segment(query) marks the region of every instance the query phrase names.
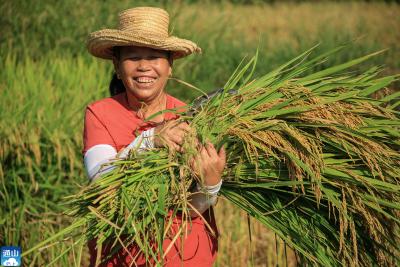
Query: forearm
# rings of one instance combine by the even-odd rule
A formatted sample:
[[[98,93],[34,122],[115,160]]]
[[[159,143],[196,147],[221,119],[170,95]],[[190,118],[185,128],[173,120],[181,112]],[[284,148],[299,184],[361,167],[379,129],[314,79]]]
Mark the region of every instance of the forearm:
[[[197,182],[195,190],[192,194],[189,200],[192,207],[194,208],[190,210],[190,215],[192,218],[197,217],[205,211],[211,206],[216,204],[217,199],[219,190],[220,190],[222,183],[222,179],[219,183],[213,186],[206,186],[202,188]]]

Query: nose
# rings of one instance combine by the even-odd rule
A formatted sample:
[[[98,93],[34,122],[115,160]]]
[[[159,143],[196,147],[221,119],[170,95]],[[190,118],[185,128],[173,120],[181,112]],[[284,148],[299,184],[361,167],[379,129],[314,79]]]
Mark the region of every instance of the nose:
[[[140,59],[138,62],[138,68],[137,66],[138,71],[146,71],[150,70],[150,65],[148,60],[146,59]]]

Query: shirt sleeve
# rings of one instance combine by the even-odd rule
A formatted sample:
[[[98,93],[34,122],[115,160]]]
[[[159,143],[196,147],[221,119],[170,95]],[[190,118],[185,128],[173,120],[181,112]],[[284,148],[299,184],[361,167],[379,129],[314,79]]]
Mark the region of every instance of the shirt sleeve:
[[[137,137],[125,148],[117,154],[116,148],[106,144],[101,144],[95,145],[90,148],[85,152],[84,157],[84,163],[88,176],[92,181],[96,179],[102,175],[108,172],[113,170],[115,166],[106,163],[112,163],[112,161],[126,158],[131,150],[133,149],[140,153],[145,150],[150,149],[155,147],[152,140],[154,133],[154,127],[148,130],[143,132]]]
[[[85,113],[84,127],[83,138],[83,155],[92,147],[100,144],[113,146],[116,149],[115,143],[107,129],[104,125],[91,109],[88,106]]]

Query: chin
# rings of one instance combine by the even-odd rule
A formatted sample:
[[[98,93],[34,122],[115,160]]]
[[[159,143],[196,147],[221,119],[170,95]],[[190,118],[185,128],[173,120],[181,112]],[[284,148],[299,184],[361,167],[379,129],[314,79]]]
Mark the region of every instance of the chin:
[[[154,92],[155,91],[140,90],[140,92],[139,93],[136,89],[135,91],[130,91],[133,96],[139,101],[142,102],[146,102],[154,100],[158,96],[162,93],[160,91]]]

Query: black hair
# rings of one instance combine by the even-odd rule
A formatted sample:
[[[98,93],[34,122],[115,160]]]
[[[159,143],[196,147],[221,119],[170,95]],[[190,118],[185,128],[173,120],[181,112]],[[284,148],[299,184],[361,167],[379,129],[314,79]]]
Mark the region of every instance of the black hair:
[[[125,87],[122,81],[123,80],[118,79],[116,72],[114,70],[109,86],[109,92],[111,96],[114,96],[118,94],[122,93],[126,91]],[[120,58],[120,48],[119,46],[115,46],[112,50],[113,51],[113,55],[118,59]],[[171,51],[168,51],[168,60],[171,66],[173,62],[172,55]]]
[[[123,80],[118,79],[117,74],[114,72],[111,79],[109,86],[109,92],[111,96],[114,96],[121,93],[125,92],[126,90],[122,81]]]
[[[122,81],[123,80],[118,79],[116,72],[114,70],[109,86],[109,92],[111,96],[114,96],[121,93],[125,92],[126,90]],[[113,55],[118,59],[120,58],[120,50],[118,46],[114,46],[112,50],[113,51]]]

